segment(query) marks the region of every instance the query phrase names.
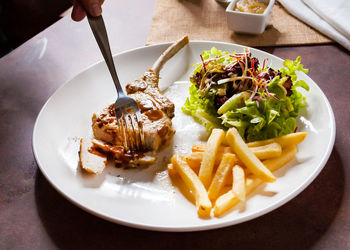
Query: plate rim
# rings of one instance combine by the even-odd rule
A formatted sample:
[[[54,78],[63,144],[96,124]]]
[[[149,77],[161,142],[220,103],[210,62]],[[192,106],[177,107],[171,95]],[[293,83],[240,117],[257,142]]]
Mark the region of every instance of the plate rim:
[[[85,72],[99,64],[104,62],[103,58],[88,66],[73,77],[65,82],[54,91],[47,100],[40,110],[35,120],[32,137],[32,149],[35,160],[41,172],[53,188],[65,198],[76,206],[93,215],[108,221],[122,225],[139,229],[168,232],[179,232],[200,231],[217,229],[236,225],[256,218],[266,214],[282,206],[293,199],[309,186],[314,179],[318,176],[325,166],[332,152],[334,146],[336,134],[336,124],[333,110],[327,97],[315,81],[307,75],[319,90],[324,100],[331,119],[330,123],[331,127],[330,132],[330,139],[326,148],[326,154],[323,155],[316,169],[298,187],[281,198],[269,207],[259,210],[253,214],[249,214],[246,216],[234,221],[225,221],[207,225],[185,226],[173,226],[169,227],[163,226],[155,226],[150,224],[129,222],[126,220],[112,218],[102,212],[98,212],[85,206],[60,189],[59,185],[56,184],[55,181],[50,179],[38,156],[38,150],[35,145],[36,134],[38,133],[37,128],[39,120],[47,106],[56,94],[68,84]],[[264,54],[268,54],[269,57],[279,60],[285,60],[282,58],[274,55],[268,52],[255,48],[238,44],[217,41],[201,40],[191,40],[188,44],[212,44],[211,47],[220,44],[226,46],[235,46],[243,48],[249,48]],[[169,46],[171,42],[162,43],[147,45],[127,50],[113,54],[113,58],[129,53],[134,52],[138,50],[149,49],[154,47]]]

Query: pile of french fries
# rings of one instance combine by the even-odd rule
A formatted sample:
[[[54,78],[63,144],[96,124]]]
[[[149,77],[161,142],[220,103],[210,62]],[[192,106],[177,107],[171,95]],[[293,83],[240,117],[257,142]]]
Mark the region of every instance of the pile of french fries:
[[[168,166],[168,170],[169,176],[173,179],[180,177],[194,197],[196,205],[198,216],[202,218],[210,218],[212,210],[215,217],[220,217],[240,202],[245,202],[247,196],[259,185],[264,182],[274,182],[276,179],[272,172],[280,168],[290,161],[295,157],[297,150],[296,145],[304,140],[308,133],[302,132],[294,133],[272,139],[247,143],[246,144],[235,128],[231,128],[226,133],[220,129],[213,129],[206,145],[196,144],[192,145],[192,152],[185,156],[174,154]]]

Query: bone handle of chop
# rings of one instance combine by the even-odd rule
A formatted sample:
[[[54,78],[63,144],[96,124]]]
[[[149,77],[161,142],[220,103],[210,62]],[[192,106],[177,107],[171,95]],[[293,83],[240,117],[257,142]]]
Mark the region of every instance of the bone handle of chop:
[[[167,50],[165,50],[153,65],[151,69],[158,75],[164,64],[165,63],[171,58],[180,50],[187,44],[189,43],[189,39],[188,36],[184,36],[176,42],[171,45]]]

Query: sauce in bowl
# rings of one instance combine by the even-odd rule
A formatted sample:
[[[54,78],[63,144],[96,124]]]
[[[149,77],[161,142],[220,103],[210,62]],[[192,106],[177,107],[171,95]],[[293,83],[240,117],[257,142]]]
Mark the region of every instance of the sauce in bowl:
[[[256,0],[238,0],[234,9],[236,11],[252,13],[257,14],[263,14],[268,5],[268,3]]]

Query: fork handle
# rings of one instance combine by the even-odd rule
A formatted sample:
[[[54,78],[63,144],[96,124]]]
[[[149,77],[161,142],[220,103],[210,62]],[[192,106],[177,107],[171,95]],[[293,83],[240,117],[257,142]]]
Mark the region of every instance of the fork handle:
[[[108,39],[107,33],[102,15],[95,17],[88,15],[88,21],[99,47],[105,60],[107,65],[118,93],[118,97],[123,96],[125,96],[118,77],[115,67],[112,55],[111,54],[110,45]]]

